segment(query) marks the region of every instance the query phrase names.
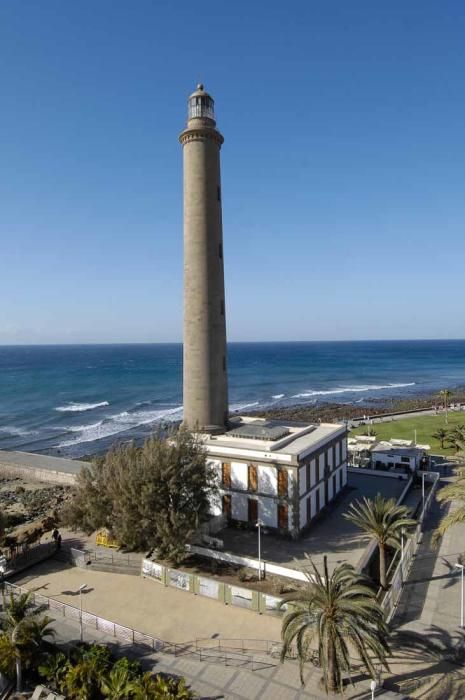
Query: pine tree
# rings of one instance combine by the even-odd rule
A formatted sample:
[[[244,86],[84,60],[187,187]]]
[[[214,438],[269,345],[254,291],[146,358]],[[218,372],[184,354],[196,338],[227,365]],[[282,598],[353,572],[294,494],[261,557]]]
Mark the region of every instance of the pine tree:
[[[89,468],[85,468],[79,476],[76,494],[64,516],[67,523],[90,533],[101,527],[107,527],[116,538],[128,548],[138,550],[157,548],[161,556],[178,564],[185,555],[185,547],[197,527],[208,516],[210,499],[217,489],[217,479],[212,469],[207,465],[205,452],[199,439],[184,429],[166,438],[156,435],[147,439],[141,449],[130,443],[113,449]]]

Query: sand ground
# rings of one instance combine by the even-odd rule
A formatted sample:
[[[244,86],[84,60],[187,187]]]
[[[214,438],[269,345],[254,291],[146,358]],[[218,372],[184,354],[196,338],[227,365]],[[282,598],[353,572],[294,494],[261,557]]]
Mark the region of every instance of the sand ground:
[[[86,583],[89,589],[82,597],[83,610],[169,642],[182,642],[211,637],[280,640],[280,619],[235,607],[224,605],[219,602],[164,586],[155,581],[135,576],[85,570],[50,560],[34,567],[13,582],[18,585],[36,589],[41,594],[79,608],[78,588],[81,584]]]

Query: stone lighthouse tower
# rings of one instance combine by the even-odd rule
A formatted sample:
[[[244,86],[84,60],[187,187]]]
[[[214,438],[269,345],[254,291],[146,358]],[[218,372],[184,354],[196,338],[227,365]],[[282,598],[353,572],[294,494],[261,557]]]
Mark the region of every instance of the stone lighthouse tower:
[[[202,84],[188,98],[188,115],[187,128],[181,133],[179,140],[183,147],[184,171],[184,327],[183,386],[184,423],[189,428],[211,433],[224,432],[228,418],[226,336],[220,167],[220,149],[224,139],[216,127],[213,99],[204,89]]]

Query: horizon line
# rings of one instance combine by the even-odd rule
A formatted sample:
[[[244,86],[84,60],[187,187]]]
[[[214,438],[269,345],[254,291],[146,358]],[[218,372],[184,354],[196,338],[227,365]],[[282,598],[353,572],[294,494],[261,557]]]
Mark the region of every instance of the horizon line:
[[[464,342],[465,338],[362,338],[360,339],[322,339],[300,340],[235,340],[227,341],[227,345],[242,344],[297,344],[320,343],[373,343],[394,342],[398,343],[417,342]],[[126,341],[106,342],[90,341],[88,342],[47,342],[39,343],[35,342],[11,343],[0,343],[0,348],[29,347],[74,347],[107,346],[162,345],[183,345],[183,341]]]

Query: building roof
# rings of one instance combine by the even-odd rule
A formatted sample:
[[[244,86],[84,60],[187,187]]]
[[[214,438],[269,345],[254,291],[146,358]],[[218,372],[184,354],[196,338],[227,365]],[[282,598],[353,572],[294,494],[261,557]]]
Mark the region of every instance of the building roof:
[[[417,456],[419,451],[427,451],[431,449],[430,445],[426,444],[416,444],[410,440],[400,440],[392,439],[389,441],[377,441],[375,437],[362,436],[348,437],[348,448],[350,452],[357,452],[366,451],[374,453],[391,453],[392,455],[411,456]]]
[[[239,457],[291,463],[296,463],[319,447],[338,435],[344,435],[347,429],[344,424],[330,423],[313,424],[305,423],[296,423],[284,420],[267,420],[256,417],[240,416],[232,419],[232,428],[221,435],[203,435],[202,439],[208,454],[226,455]]]

